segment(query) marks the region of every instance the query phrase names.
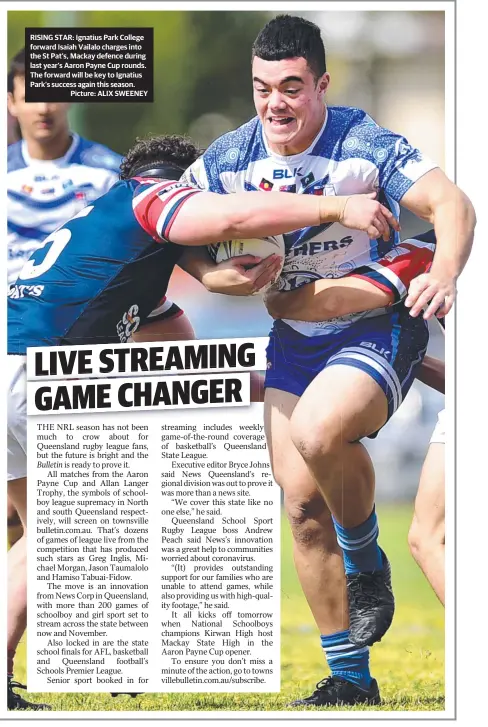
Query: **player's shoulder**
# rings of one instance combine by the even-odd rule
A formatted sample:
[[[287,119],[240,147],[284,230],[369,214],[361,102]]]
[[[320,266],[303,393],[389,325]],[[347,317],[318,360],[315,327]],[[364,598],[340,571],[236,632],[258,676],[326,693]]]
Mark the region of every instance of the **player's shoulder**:
[[[353,157],[363,158],[369,160],[377,165],[384,162],[401,141],[401,136],[381,126],[364,110],[354,107],[332,106],[329,110],[329,120],[323,137],[325,144],[336,143],[335,155],[343,159]]]
[[[219,137],[209,146],[204,155],[204,159],[215,165],[221,171],[233,171],[241,169],[253,161],[267,157],[267,152],[262,137],[261,125],[258,117],[256,116],[236,129],[226,133]]]
[[[8,173],[16,171],[23,168],[27,167],[22,151],[22,141],[18,141],[14,143],[9,145],[7,149],[7,171]]]
[[[122,157],[111,149],[100,143],[89,140],[82,137],[75,137],[76,145],[70,160],[71,163],[77,163],[81,165],[102,169],[112,172],[118,173]]]

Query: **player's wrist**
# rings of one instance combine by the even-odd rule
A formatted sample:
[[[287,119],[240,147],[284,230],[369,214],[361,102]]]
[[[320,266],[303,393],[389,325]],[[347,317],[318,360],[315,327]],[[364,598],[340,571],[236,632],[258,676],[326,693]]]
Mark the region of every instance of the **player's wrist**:
[[[326,196],[322,197],[319,197],[319,209],[320,223],[322,224],[328,222],[341,222],[344,217],[344,213],[347,202],[350,198],[347,196]]]

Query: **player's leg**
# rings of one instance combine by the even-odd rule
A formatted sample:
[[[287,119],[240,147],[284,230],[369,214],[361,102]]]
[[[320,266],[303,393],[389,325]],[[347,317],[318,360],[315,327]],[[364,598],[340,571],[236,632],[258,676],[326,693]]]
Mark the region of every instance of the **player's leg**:
[[[428,336],[424,322],[413,319],[403,310],[391,314],[358,322],[343,335],[335,353],[329,355],[323,367],[307,388],[295,410],[291,420],[292,439],[306,462],[332,513],[339,543],[343,549],[348,592],[351,640],[361,646],[380,640],[391,624],[394,608],[390,569],[387,557],[377,545],[378,527],[374,505],[374,471],[368,453],[359,440],[378,431],[398,407],[412,382],[416,368],[424,354]]]
[[[13,672],[15,652],[26,627],[27,611],[27,472],[26,445],[27,434],[26,413],[26,391],[25,358],[18,356],[9,356],[7,360],[7,369],[9,380],[7,407],[7,454],[8,476],[8,496],[20,519],[23,529],[23,535],[10,549],[7,554],[7,703],[8,710],[43,709],[50,709],[49,705],[29,703],[13,690],[26,687],[13,681]]]
[[[291,527],[293,539],[293,555],[298,577],[304,593],[321,634],[321,645],[332,673],[331,677],[322,681],[310,697],[293,702],[291,706],[311,705],[316,706],[329,706],[335,704],[379,703],[378,685],[371,677],[369,670],[369,647],[357,648],[349,641],[347,598],[341,550],[338,546],[329,510],[306,466],[290,439],[289,421],[298,400],[297,395],[267,387],[265,399],[265,425],[274,477],[283,490],[285,511]]]
[[[17,540],[19,540],[23,533],[23,529],[21,521],[17,512],[7,494],[7,533],[8,543],[11,548]]]
[[[184,312],[176,305],[165,299],[164,307],[169,305],[162,313],[158,314],[158,308],[145,320],[139,329],[132,334],[132,340],[137,343],[147,342],[168,341],[178,341],[191,340],[195,339],[195,333],[190,321]]]
[[[422,570],[443,606],[445,602],[445,458],[443,412],[441,412],[422,470],[415,505],[414,515],[408,538],[411,553]]]

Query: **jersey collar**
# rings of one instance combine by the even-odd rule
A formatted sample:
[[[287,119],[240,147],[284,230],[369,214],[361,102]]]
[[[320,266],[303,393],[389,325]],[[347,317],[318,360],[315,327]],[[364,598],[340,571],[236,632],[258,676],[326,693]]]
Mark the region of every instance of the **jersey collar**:
[[[262,141],[269,156],[278,161],[284,162],[292,164],[298,161],[303,157],[311,153],[317,142],[322,135],[326,127],[329,116],[329,110],[327,104],[325,110],[325,116],[324,121],[319,131],[307,149],[300,153],[295,155],[282,156],[277,154],[270,149],[261,123],[260,126]]]
[[[80,142],[80,138],[78,134],[74,132],[70,132],[72,142],[66,153],[61,157],[56,159],[48,160],[33,159],[30,156],[27,149],[27,144],[24,139],[21,142],[21,153],[25,163],[27,166],[38,165],[46,165],[44,166],[53,165],[59,167],[69,162]]]

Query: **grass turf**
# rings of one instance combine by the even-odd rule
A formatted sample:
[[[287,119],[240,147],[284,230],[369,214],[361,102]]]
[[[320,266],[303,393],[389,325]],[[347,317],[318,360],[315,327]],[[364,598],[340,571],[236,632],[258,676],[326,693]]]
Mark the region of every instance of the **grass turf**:
[[[344,707],[327,709],[345,711],[444,711],[444,611],[408,551],[406,538],[412,511],[412,506],[396,505],[379,508],[380,535],[381,543],[391,560],[397,608],[393,624],[386,637],[371,650],[371,671],[378,681],[383,702],[380,707]],[[144,694],[134,698],[127,696],[112,697],[108,694],[70,694],[66,693],[34,694],[32,701],[43,701],[52,705],[53,710],[72,711],[257,711],[285,710],[288,703],[296,698],[310,694],[318,681],[328,674],[320,646],[319,635],[297,580],[291,556],[291,538],[288,526],[284,520],[282,530],[282,629],[281,662],[282,669],[281,692],[277,694]],[[22,642],[16,659],[15,678],[22,682],[25,678],[25,646]],[[318,711],[314,708],[302,708],[308,711]]]

